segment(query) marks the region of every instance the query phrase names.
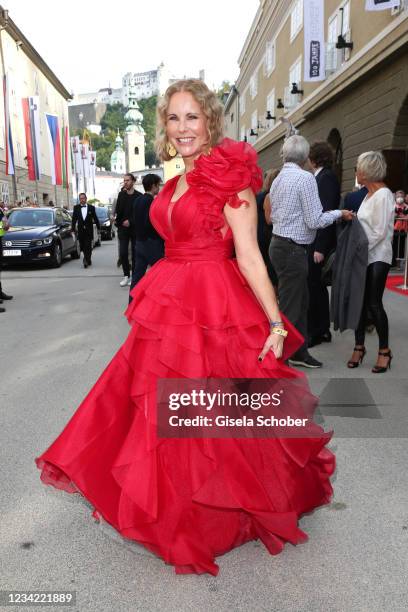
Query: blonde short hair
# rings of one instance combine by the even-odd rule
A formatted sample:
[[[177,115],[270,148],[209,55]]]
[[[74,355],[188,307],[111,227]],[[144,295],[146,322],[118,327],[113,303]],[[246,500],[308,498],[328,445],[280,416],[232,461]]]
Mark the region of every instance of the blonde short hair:
[[[387,170],[387,165],[383,154],[379,151],[370,151],[363,153],[358,157],[357,164],[357,171],[362,174],[367,182],[377,182],[381,181],[385,178]]]
[[[168,87],[163,97],[158,101],[156,115],[157,113],[156,143],[155,141],[156,154],[161,161],[169,161],[171,158],[167,150],[168,141],[166,132],[167,112],[171,97],[176,93],[181,92],[189,92],[200,105],[204,114],[207,118],[208,122],[209,138],[209,146],[214,146],[219,143],[223,136],[223,106],[215,93],[209,89],[205,83],[198,79],[184,79],[175,82]]]

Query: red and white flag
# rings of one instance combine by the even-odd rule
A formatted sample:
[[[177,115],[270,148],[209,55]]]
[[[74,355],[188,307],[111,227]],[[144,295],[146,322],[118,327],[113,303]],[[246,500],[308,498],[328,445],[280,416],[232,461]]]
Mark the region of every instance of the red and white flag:
[[[23,98],[22,100],[24,124],[25,129],[28,173],[29,180],[39,180],[41,172],[40,161],[40,136],[39,113],[39,96],[32,96],[34,97]]]

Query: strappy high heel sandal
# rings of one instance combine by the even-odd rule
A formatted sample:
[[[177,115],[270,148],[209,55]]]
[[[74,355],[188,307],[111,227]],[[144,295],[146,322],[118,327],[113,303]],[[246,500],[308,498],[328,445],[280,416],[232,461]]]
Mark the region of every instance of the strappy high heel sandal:
[[[383,373],[387,371],[387,369],[391,369],[391,363],[393,356],[391,350],[387,350],[389,351],[378,351],[378,355],[386,357],[390,358],[389,359],[388,364],[385,366],[377,366],[377,365],[372,368],[372,372],[375,373]]]
[[[366,353],[366,349],[364,346],[360,348],[355,346],[353,350],[353,351],[361,353],[359,358],[358,361],[354,361],[350,359],[347,363],[347,367],[351,369],[356,368],[361,364],[362,364],[364,357]]]

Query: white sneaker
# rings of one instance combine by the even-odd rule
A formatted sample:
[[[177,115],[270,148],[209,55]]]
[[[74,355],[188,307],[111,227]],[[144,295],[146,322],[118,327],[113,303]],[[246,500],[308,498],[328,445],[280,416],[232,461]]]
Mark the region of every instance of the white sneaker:
[[[124,276],[124,278],[120,282],[120,286],[123,287],[127,286],[129,282],[129,278],[128,276]]]
[[[131,279],[130,277],[127,283],[128,286],[131,286]]]

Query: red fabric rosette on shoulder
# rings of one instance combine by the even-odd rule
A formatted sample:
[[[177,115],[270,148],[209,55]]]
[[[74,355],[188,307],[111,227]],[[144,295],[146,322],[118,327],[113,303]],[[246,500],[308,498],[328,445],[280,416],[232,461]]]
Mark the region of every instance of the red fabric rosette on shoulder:
[[[225,137],[219,145],[215,146],[208,155],[201,155],[195,162],[193,170],[186,174],[186,179],[189,187],[196,193],[203,216],[201,231],[219,232],[225,223],[221,213],[226,203],[233,207],[238,207],[246,202],[238,197],[238,193],[250,187],[255,194],[262,187],[262,171],[257,164],[257,155],[252,146],[245,142],[238,142]]]

